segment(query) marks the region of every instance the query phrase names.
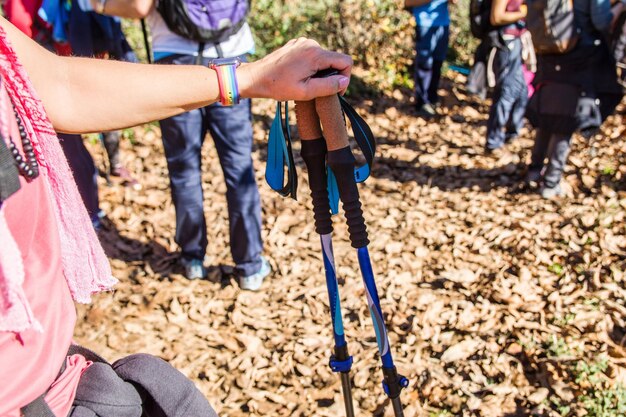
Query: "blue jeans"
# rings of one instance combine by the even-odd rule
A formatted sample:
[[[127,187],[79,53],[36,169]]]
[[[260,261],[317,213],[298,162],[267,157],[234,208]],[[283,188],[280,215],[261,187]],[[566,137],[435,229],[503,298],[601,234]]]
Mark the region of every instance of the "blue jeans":
[[[63,134],[59,133],[58,135],[61,146],[73,175],[83,202],[92,221],[95,227],[98,227],[100,222],[99,215],[99,201],[97,180],[98,176],[98,172],[93,159],[89,152],[86,148],[80,135]]]
[[[492,97],[493,103],[491,107],[487,124],[487,133],[486,148],[495,149],[502,147],[505,143],[507,135],[517,135],[522,126],[528,98],[527,86],[523,75],[521,54],[522,44],[520,38],[504,42],[509,46],[502,49],[498,49],[495,53],[493,68],[496,83]]]
[[[201,149],[206,135],[209,131],[215,144],[227,187],[226,194],[228,209],[231,254],[239,274],[250,275],[259,271],[262,263],[261,216],[260,199],[251,157],[252,145],[251,100],[242,100],[238,105],[227,107],[218,103],[162,120],[160,124],[169,173],[172,197],[176,214],[176,230],[175,239],[186,259],[203,259],[208,245],[207,239],[206,222],[204,215],[201,173]],[[188,55],[174,55],[159,61],[159,63],[180,64],[195,64],[196,57]]]
[[[447,54],[449,35],[449,26],[433,26],[431,27],[419,26],[416,29],[416,50],[415,73],[415,83],[416,103],[419,108],[424,104],[435,104],[438,100],[437,90],[441,76],[441,68]]]

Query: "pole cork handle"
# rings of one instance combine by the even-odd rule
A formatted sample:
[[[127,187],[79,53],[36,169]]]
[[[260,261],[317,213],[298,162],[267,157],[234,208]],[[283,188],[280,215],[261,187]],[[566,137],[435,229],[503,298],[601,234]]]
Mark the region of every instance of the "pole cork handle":
[[[326,140],[328,150],[333,151],[344,148],[349,147],[349,141],[347,132],[339,99],[337,95],[321,97],[315,99],[315,108],[321,122]]]
[[[338,95],[334,95],[315,99],[315,106],[321,122],[328,150],[327,161],[336,178],[340,198],[343,203],[343,207],[347,221],[351,244],[355,249],[367,246],[369,242],[358,191],[354,175],[354,169],[356,161],[350,149],[347,131]]]

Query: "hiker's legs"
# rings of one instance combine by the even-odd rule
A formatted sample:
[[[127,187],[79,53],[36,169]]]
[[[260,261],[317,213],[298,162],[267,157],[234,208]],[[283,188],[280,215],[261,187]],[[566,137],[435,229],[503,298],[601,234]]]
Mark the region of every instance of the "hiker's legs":
[[[239,105],[227,107],[218,103],[207,107],[207,118],[208,128],[215,143],[227,188],[226,196],[228,205],[230,241],[231,254],[236,265],[236,270],[240,275],[247,276],[258,272],[261,267],[262,242],[261,237],[261,215],[260,198],[255,178],[251,155],[252,147],[252,132],[250,100],[242,100]]]
[[[496,84],[493,96],[493,103],[491,107],[487,124],[487,136],[486,145],[487,149],[497,149],[504,145],[505,139],[505,130],[514,106],[525,86],[521,69],[521,42],[518,38],[507,42],[508,47],[504,49],[498,49],[495,56],[494,63],[494,71],[496,78]]]
[[[415,71],[415,85],[416,105],[420,107],[425,104],[430,104],[429,95],[430,88],[433,77],[434,53],[436,37],[435,36],[436,27],[430,27],[416,26],[416,48]]]
[[[523,71],[520,64],[518,72],[511,78],[515,83],[512,87],[513,93],[517,93],[517,97],[512,107],[510,115],[506,127],[506,134],[517,136],[524,125],[524,118],[528,101],[528,88],[524,78]]]
[[[104,147],[106,151],[109,162],[109,170],[112,171],[117,168],[121,167],[121,161],[119,151],[120,139],[120,135],[119,131],[111,131],[102,133],[102,139]]]
[[[545,129],[536,129],[535,136],[535,140],[531,156],[531,161],[528,170],[534,176],[540,174],[543,169],[545,163],[545,159],[547,156],[550,143],[550,139],[552,135],[551,132]]]
[[[172,198],[175,207],[176,217],[176,227],[175,240],[180,247],[184,259],[204,259],[207,245],[206,224],[203,209],[203,197],[201,177],[201,149],[205,132],[202,121],[205,109],[198,109],[160,121],[164,149],[168,167]]]
[[[433,53],[433,58],[432,75],[429,87],[428,88],[428,101],[433,104],[437,103],[439,99],[437,91],[438,90],[441,76],[441,69],[446,57],[448,48],[449,36],[449,26],[438,26],[435,31],[433,40],[435,45]]]
[[[86,148],[80,135],[58,134],[61,146],[66,157],[83,202],[92,221],[96,227],[99,225],[99,202],[97,180],[98,172],[92,157]]]
[[[548,162],[544,176],[544,187],[553,188],[559,185],[566,163],[570,148],[571,135],[556,133],[552,133],[550,140]]]

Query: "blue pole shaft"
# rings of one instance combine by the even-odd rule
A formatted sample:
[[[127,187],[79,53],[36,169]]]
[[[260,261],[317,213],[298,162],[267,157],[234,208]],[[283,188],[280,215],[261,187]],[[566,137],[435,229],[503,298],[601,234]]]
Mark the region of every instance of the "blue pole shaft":
[[[327,289],[328,293],[333,332],[335,343],[335,347],[342,347],[346,345],[341,310],[338,285],[334,261],[334,257],[331,234],[322,234],[320,237],[323,255]]]
[[[402,405],[400,399],[400,391],[408,385],[408,380],[398,374],[392,358],[387,332],[380,304],[380,300],[376,286],[372,267],[367,246],[357,248],[357,253],[362,276],[366,292],[369,307],[374,327],[382,363],[382,369],[384,377],[383,385],[387,395],[391,400],[395,417],[404,417]]]
[[[371,316],[373,323],[379,350],[384,368],[393,368],[394,364],[390,348],[387,332],[380,305],[379,297],[375,282],[369,254],[367,247],[362,247],[357,249],[358,258],[366,293]]]
[[[320,238],[322,249],[326,280],[327,290],[329,298],[330,312],[335,344],[334,349],[334,354],[331,358],[331,369],[334,371],[339,371],[344,399],[344,404],[346,412],[346,417],[354,417],[354,413],[351,382],[349,374],[351,367],[352,359],[349,355],[345,337],[341,309],[338,285],[334,260],[334,255],[332,243],[332,236],[329,232],[328,234],[320,234]]]

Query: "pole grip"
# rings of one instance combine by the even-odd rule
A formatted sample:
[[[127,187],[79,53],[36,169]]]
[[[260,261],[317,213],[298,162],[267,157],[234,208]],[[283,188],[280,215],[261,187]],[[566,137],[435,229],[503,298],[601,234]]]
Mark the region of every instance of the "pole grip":
[[[343,204],[343,207],[346,218],[352,247],[357,248],[366,247],[369,243],[358,190],[354,175],[354,168],[356,161],[351,151],[349,146],[343,148],[330,151],[329,149],[327,157],[328,164],[332,170],[336,178],[340,198]]]
[[[315,107],[320,119],[327,145],[328,151],[333,151],[344,148],[349,146],[348,136],[344,119],[338,96],[336,94],[330,96],[315,98]]]
[[[295,107],[296,121],[299,135],[302,141],[318,139],[322,137],[322,131],[320,125],[320,120],[316,110],[315,102],[313,99],[308,101],[295,101]]]
[[[327,187],[326,162],[327,147],[321,131],[320,122],[316,110],[314,100],[309,101],[299,101],[295,103],[295,110],[297,121],[298,131],[301,138],[301,155],[307,167],[313,207],[316,232],[321,235],[333,233],[330,205]]]

